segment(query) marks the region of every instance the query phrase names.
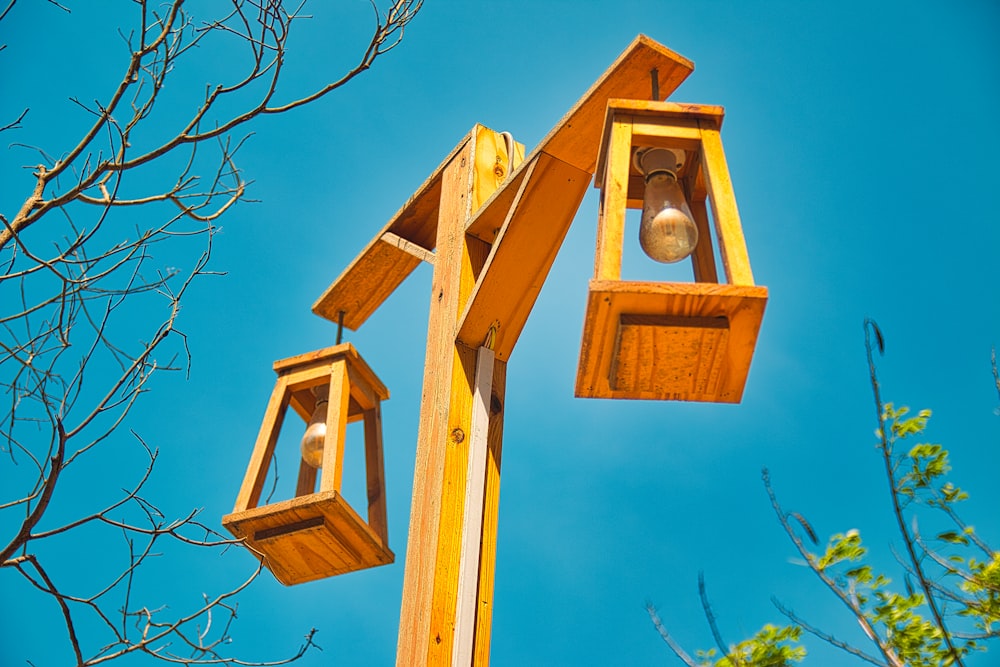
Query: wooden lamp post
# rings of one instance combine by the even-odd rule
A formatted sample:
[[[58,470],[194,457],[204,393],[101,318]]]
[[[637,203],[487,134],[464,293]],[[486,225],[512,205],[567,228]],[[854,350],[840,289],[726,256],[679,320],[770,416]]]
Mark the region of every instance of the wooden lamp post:
[[[580,397],[740,402],[767,298],[766,287],[755,286],[720,136],[722,107],[633,100],[611,99],[608,105],[595,177],[601,195],[594,277],[590,284],[575,394]],[[621,281],[622,255],[627,207],[643,209],[639,241],[645,250],[660,262],[678,261],[690,255],[694,270],[695,283]],[[727,284],[718,281],[705,199],[709,199]]]
[[[353,330],[360,327],[422,261],[434,266],[396,665],[400,667],[487,665],[489,659],[507,363],[569,227],[595,174],[602,196],[595,274],[590,287],[576,395],[594,397],[740,401],[767,294],[766,288],[754,286],[719,137],[722,108],[661,103],[693,70],[693,63],[641,34],[529,155],[508,136],[477,124],[314,304],[313,312]],[[392,560],[386,544],[378,402],[389,396],[348,345],[276,363],[279,379],[234,513],[225,518],[227,527],[265,555],[270,568],[302,581]],[[682,186],[690,206],[675,206],[661,221],[687,219],[690,236],[673,235],[677,247],[694,245],[695,284],[621,281],[621,260],[626,206],[640,206],[646,194]],[[256,507],[284,407],[289,404],[308,422],[315,402],[308,388],[329,384],[330,405],[341,406],[328,417],[320,490],[274,506]],[[343,422],[364,413],[368,441],[369,524],[336,503]],[[334,552],[348,544],[359,556],[345,565],[300,563],[300,554],[322,547]],[[716,276],[706,201],[710,202],[727,283],[721,285]],[[332,513],[302,510],[315,494]],[[669,244],[653,253],[673,259],[676,249]],[[306,471],[299,492],[313,491]],[[652,86],[654,102],[634,101],[648,96]]]
[[[263,562],[283,585],[291,585],[393,562],[394,556],[388,547],[382,447],[380,402],[389,398],[389,392],[349,342],[333,347],[274,362],[278,376],[233,513],[222,518],[225,527],[263,557]],[[258,506],[285,415],[290,406],[309,426],[306,432],[294,499]],[[364,521],[340,494],[347,423],[363,419],[368,493],[368,522]],[[317,466],[322,469],[318,491],[316,487]]]

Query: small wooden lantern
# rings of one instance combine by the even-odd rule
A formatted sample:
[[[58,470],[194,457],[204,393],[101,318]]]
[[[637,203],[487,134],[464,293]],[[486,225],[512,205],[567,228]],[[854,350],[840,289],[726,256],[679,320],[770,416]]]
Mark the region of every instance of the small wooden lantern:
[[[380,402],[389,398],[388,391],[349,342],[273,363],[278,376],[233,513],[223,517],[223,526],[264,557],[264,562],[281,584],[290,585],[394,562],[394,554],[388,549]],[[308,424],[317,406],[316,388],[329,392],[319,491],[315,490],[317,469],[301,460],[295,498],[257,507],[287,408],[291,406]],[[367,476],[368,522],[364,521],[340,494],[347,422],[364,420],[365,459]]]
[[[594,277],[590,284],[576,387],[578,397],[703,401],[736,403],[741,400],[767,298],[767,289],[754,284],[720,135],[723,112],[722,107],[632,100],[611,99],[608,106],[595,176],[595,187],[602,189]],[[637,150],[667,148],[684,158],[674,174],[687,199],[699,239],[691,256],[695,280],[692,284],[620,280],[626,208],[643,208],[646,180],[635,157]],[[719,253],[725,270],[726,284],[718,282],[705,199],[710,201]]]

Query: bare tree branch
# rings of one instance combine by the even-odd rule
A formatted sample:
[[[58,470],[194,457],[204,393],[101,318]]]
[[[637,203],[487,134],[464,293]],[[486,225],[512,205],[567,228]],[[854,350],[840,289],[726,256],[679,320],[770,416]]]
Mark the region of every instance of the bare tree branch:
[[[259,575],[260,566],[231,591],[202,597],[192,609],[180,614],[144,602],[144,575],[159,555],[178,548],[225,549],[236,543],[200,521],[198,510],[185,510],[172,519],[146,492],[160,452],[133,431],[130,415],[160,372],[191,368],[186,335],[179,329],[181,308],[197,281],[219,273],[210,268],[218,220],[248,198],[249,182],[236,162],[257,118],[288,112],[315,101],[348,83],[398,45],[423,0],[371,0],[374,19],[367,41],[342,71],[327,67],[322,81],[306,91],[289,91],[288,48],[305,3],[289,5],[279,0],[229,0],[214,17],[199,18],[184,0],[134,0],[131,26],[117,29],[124,47],[120,61],[106,69],[122,73],[109,90],[68,96],[83,125],[76,139],[53,150],[34,137],[27,109],[0,129],[19,133],[9,150],[30,150],[33,167],[8,180],[8,192],[21,192],[0,213],[0,463],[4,467],[0,509],[9,534],[0,535],[0,576],[19,576],[39,594],[52,599],[76,666],[97,665],[137,653],[175,664],[279,665],[295,660],[315,644],[312,630],[297,652],[273,662],[247,662],[227,654],[237,595]],[[84,498],[56,493],[89,461],[101,461],[111,442],[133,446],[146,457],[133,480]],[[211,84],[191,103],[168,85],[182,62],[196,63],[201,47],[214,44],[244,58],[238,70]],[[100,544],[111,570],[78,581],[59,572],[57,555],[72,550],[83,531],[101,531]],[[11,0],[0,6],[0,22],[22,9]],[[170,119],[156,109],[186,109]],[[161,258],[180,258],[175,269]]]

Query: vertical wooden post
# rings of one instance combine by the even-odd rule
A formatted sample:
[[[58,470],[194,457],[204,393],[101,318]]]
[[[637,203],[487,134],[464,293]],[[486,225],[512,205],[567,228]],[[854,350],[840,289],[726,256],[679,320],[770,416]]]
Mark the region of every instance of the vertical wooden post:
[[[753,286],[754,282],[728,167],[722,145],[718,123],[705,123],[701,129],[701,154],[712,207],[723,266],[729,284]]]
[[[455,657],[455,631],[464,541],[466,566],[473,572],[465,590],[471,587],[472,609],[461,660],[471,665],[471,654],[488,653],[497,521],[501,410],[493,405],[502,405],[506,362],[491,359],[483,405],[486,411],[483,441],[485,451],[485,479],[479,479],[482,492],[471,508],[466,507],[470,444],[473,440],[473,416],[477,351],[458,342],[458,321],[491,249],[489,244],[464,232],[472,212],[491,192],[483,183],[494,176],[496,147],[477,142],[486,128],[476,128],[443,170],[442,178],[426,358],[397,655],[398,666],[451,665]],[[480,514],[478,526],[466,527],[466,511]],[[491,153],[490,160],[480,160],[479,149]]]
[[[628,180],[628,169],[631,153],[632,118],[615,118],[612,126],[599,217],[597,247],[595,258],[595,280],[620,280],[622,260]]]
[[[445,168],[443,173],[428,328],[428,335],[415,466],[415,470],[397,652],[397,667],[425,665],[430,641],[430,631],[445,458],[449,439],[448,426],[450,385],[456,355],[455,342],[456,322],[461,308],[458,286],[461,276],[464,228],[469,212],[469,198],[472,182],[474,139],[470,137]]]

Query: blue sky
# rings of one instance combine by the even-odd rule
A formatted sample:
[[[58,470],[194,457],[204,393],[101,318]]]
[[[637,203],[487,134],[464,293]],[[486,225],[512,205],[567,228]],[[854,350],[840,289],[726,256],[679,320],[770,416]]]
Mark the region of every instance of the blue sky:
[[[972,494],[968,518],[994,545],[1000,544],[1000,415],[989,366],[990,347],[1000,342],[1000,219],[996,206],[1000,130],[993,119],[1000,104],[1000,7],[989,1],[924,2],[427,2],[400,46],[354,83],[306,109],[261,122],[238,158],[260,202],[240,204],[223,220],[213,266],[228,275],[201,282],[185,305],[181,323],[194,356],[190,378],[162,375],[127,425],[163,452],[150,494],[175,516],[197,506],[208,524],[230,511],[273,383],[271,361],[333,344],[337,328],[309,312],[313,302],[476,122],[511,133],[530,150],[640,32],[693,60],[697,68],[670,100],[725,105],[723,137],[755,276],[771,293],[742,405],[575,400],[573,386],[596,227],[596,192],[587,195],[509,363],[492,656],[496,665],[625,665],[674,664],[643,610],[652,600],[672,634],[691,650],[712,645],[698,600],[697,576],[703,570],[722,632],[731,643],[780,618],[770,596],[846,638],[861,639],[836,602],[795,560],[760,484],[760,468],[767,465],[782,503],[808,517],[821,537],[856,527],[893,574],[888,497],[872,432],[875,426],[864,355],[862,320],[873,316],[888,339],[880,369],[886,400],[934,410],[929,437],[952,449],[955,481]],[[324,651],[309,653],[301,665],[381,665],[393,661],[403,574],[431,273],[424,265],[349,339],[393,392],[383,411],[392,565],[291,588],[263,575],[241,599],[234,650],[267,660],[289,652],[312,626]],[[21,90],[33,109],[18,140],[61,153],[81,118],[67,97],[104,98],[122,67],[111,16],[80,2],[68,18],[45,2],[23,7],[3,26],[0,89]],[[303,88],[346,60],[366,26],[367,3],[315,4],[289,54],[290,88]],[[1,579],[0,654],[3,664],[56,664],[67,658],[53,608],[6,575]],[[252,559],[235,549],[225,554],[175,553],[146,591],[180,611],[249,571]],[[109,445],[112,458],[66,488],[67,495],[117,488],[137,460],[127,437]],[[23,153],[4,151],[4,214],[16,207],[30,186]],[[83,579],[102,564],[104,544],[83,541],[68,556]],[[812,641],[808,664],[848,664],[845,658]],[[214,56],[181,76],[208,81],[227,61]],[[27,104],[4,93],[3,114]]]

